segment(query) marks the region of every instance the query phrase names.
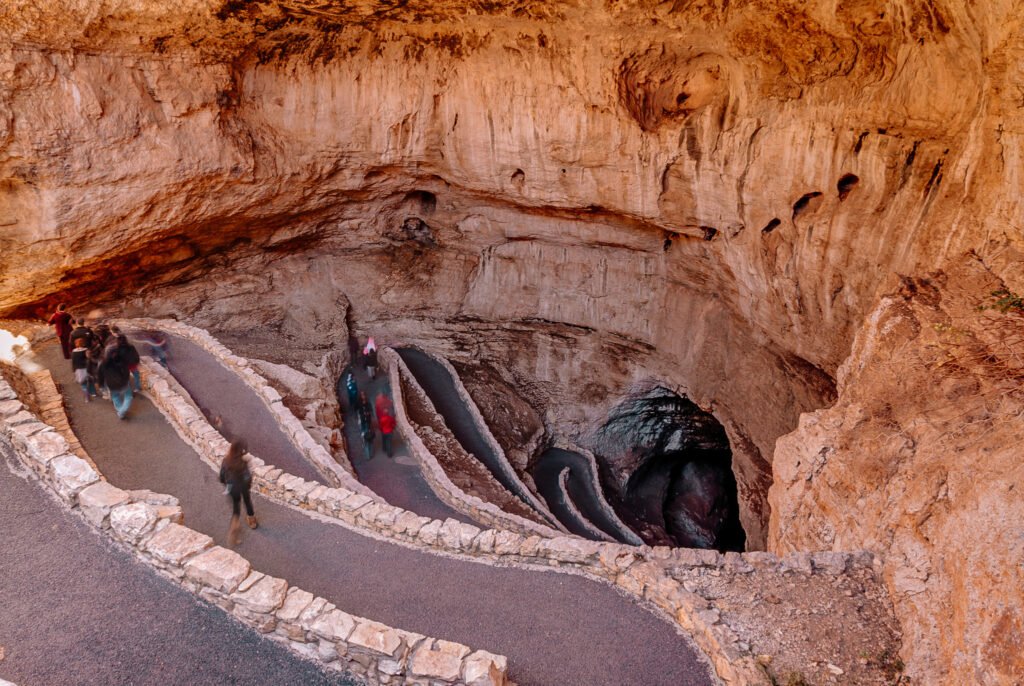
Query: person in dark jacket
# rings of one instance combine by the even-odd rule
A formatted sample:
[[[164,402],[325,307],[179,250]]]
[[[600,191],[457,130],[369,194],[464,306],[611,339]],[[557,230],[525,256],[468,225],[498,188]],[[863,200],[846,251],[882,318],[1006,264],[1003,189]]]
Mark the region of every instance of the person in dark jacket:
[[[370,337],[364,351],[364,362],[367,372],[371,379],[375,378],[376,371],[378,364],[378,356],[377,347],[373,337]]]
[[[349,406],[356,409],[358,405],[358,387],[353,370],[351,368],[346,372],[345,383]]]
[[[229,527],[228,538],[230,545],[238,545],[241,541],[240,512],[240,502],[244,499],[247,515],[247,523],[251,529],[255,529],[259,526],[255,515],[250,492],[252,477],[248,464],[244,456],[246,449],[244,442],[235,439],[230,445],[228,453],[222,462],[219,477],[220,482],[226,486],[226,492],[232,499],[232,515]]]
[[[88,368],[88,350],[85,337],[74,338],[74,347],[72,351],[71,358],[72,370],[76,380],[81,386],[87,403],[95,393]]]
[[[104,323],[99,323],[93,329],[94,341],[100,345],[101,349],[105,349],[111,336],[111,330],[110,326]]]
[[[70,360],[71,352],[71,333],[73,320],[71,316],[66,310],[66,304],[60,303],[53,315],[49,318],[48,323],[54,326],[55,332],[60,342],[64,358]]]
[[[75,327],[70,334],[70,339],[73,343],[78,339],[84,339],[84,346],[87,348],[91,347],[94,337],[92,330],[86,325],[84,319],[78,319],[75,323]]]
[[[358,406],[358,413],[361,435],[363,439],[367,458],[372,460],[375,435],[373,424],[373,418],[372,409],[364,390],[359,393]]]
[[[136,347],[130,343],[125,335],[118,335],[118,346],[127,365],[133,380],[135,392],[141,392],[141,382],[139,366],[140,364],[140,356]]]
[[[129,366],[130,362],[126,357],[127,340],[123,336],[119,336],[123,341],[123,347],[120,340],[118,344],[108,348],[104,354],[103,360],[99,367],[98,374],[101,382],[107,389],[119,419],[124,419],[130,407],[133,398]]]

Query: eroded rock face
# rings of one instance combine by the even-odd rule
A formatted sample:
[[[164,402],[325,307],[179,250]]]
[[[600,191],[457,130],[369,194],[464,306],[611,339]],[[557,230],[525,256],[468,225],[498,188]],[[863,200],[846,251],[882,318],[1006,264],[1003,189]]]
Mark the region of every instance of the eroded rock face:
[[[1024,127],[1017,90],[1024,66],[1019,3],[899,0],[828,3],[704,0],[681,2],[414,1],[399,5],[325,0],[222,2],[12,0],[0,8],[0,311],[30,314],[62,297],[77,303],[126,303],[126,313],[188,316],[227,335],[276,337],[302,351],[326,349],[350,302],[360,333],[432,347],[454,360],[500,362],[553,431],[585,437],[621,398],[660,383],[712,412],[728,432],[748,548],[764,547],[771,515],[766,497],[775,443],[806,412],[832,403],[834,376],[889,273],[924,275],[972,250],[1021,245],[1019,178]],[[919,650],[907,664],[915,674],[964,674],[952,651],[926,661]],[[815,545],[833,514],[808,511],[787,545]],[[885,545],[885,516],[856,522]],[[909,636],[930,626],[925,614],[903,613]],[[964,644],[981,668],[999,662],[976,643]]]
[[[834,407],[802,416],[798,430],[779,439],[774,461],[775,481],[769,494],[773,513],[768,547],[781,551],[816,549],[866,549],[885,553],[884,576],[904,631],[904,655],[923,683],[1015,684],[1024,676],[1021,612],[1024,602],[1024,503],[1017,492],[1024,477],[1018,438],[1023,435],[1024,313],[977,309],[994,304],[992,292],[1006,286],[989,269],[1015,263],[1019,275],[1021,254],[1004,252],[988,266],[976,258],[925,279],[905,280],[900,289],[884,297],[869,317],[839,375],[840,398]]]

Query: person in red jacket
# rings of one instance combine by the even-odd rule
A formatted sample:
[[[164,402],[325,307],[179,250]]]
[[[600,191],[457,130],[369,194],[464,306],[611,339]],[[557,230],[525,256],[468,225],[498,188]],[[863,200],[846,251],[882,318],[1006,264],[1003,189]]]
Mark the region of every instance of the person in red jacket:
[[[66,312],[66,304],[59,304],[55,313],[49,318],[48,323],[53,325],[60,342],[63,354],[65,359],[71,359],[71,354],[70,336],[72,329],[72,325],[73,321],[71,315]]]
[[[378,416],[378,423],[381,434],[383,447],[387,456],[392,458],[392,435],[395,428],[395,419],[390,413],[386,412]]]

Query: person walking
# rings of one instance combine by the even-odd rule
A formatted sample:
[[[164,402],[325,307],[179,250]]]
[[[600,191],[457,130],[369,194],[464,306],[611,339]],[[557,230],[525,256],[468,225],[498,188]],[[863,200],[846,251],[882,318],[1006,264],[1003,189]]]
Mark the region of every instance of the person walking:
[[[367,372],[371,379],[375,379],[376,370],[378,365],[378,358],[377,347],[373,337],[370,337],[363,352],[364,362]]]
[[[99,377],[99,367],[103,359],[103,350],[95,338],[92,344],[88,349],[87,354],[87,370],[93,397],[102,397],[101,392],[102,384]]]
[[[74,339],[74,346],[71,356],[71,360],[72,370],[76,381],[82,388],[86,402],[90,401],[94,391],[88,367],[88,349],[86,345],[86,339],[82,337]]]
[[[392,440],[392,436],[396,425],[394,417],[386,411],[378,416],[378,424],[380,429],[382,440],[382,446],[388,458],[393,457]]]
[[[385,391],[380,391],[375,398],[375,412],[378,419],[385,414],[393,414],[393,403]]]
[[[242,440],[233,440],[230,445],[228,452],[222,462],[219,475],[219,481],[226,486],[226,494],[230,496],[232,503],[232,515],[229,526],[228,539],[230,546],[241,544],[240,509],[240,502],[244,500],[247,516],[247,524],[252,529],[258,528],[258,522],[255,515],[250,492],[251,488],[252,476],[248,463],[245,458],[246,446]]]
[[[363,439],[367,460],[372,459],[373,453],[375,433],[374,432],[372,410],[365,391],[359,392],[358,405],[358,413],[361,435]]]
[[[49,319],[48,323],[54,326],[55,332],[60,342],[64,358],[67,360],[71,358],[71,333],[73,320],[71,316],[66,310],[66,305],[62,303],[57,306],[56,310]]]
[[[94,340],[101,346],[101,349],[105,349],[111,336],[111,327],[104,323],[98,323],[93,329]]]
[[[135,392],[141,392],[140,361],[140,356],[136,347],[128,341],[127,337],[123,335],[119,335],[117,339],[119,348],[133,380]]]
[[[166,336],[163,332],[157,330],[143,332],[139,335],[139,339],[148,346],[150,356],[157,360],[164,368],[168,368],[168,340]]]
[[[124,357],[123,349],[118,340],[118,344],[108,348],[99,367],[98,373],[101,382],[107,389],[119,419],[125,419],[133,398],[129,363]],[[127,341],[123,335],[118,337],[127,345]]]
[[[354,409],[358,407],[359,392],[353,369],[351,367],[347,372],[345,382],[349,406]]]
[[[80,338],[84,339],[84,347],[90,348],[94,337],[92,330],[85,324],[85,319],[79,319],[75,322],[75,327],[70,334],[70,340],[73,342]]]

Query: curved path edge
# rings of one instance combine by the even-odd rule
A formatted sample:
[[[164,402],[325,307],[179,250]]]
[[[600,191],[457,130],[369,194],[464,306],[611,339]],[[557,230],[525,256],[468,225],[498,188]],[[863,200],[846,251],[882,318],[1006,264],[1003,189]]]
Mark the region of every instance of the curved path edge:
[[[611,584],[637,598],[688,635],[711,662],[719,679],[726,684],[753,684],[766,686],[771,682],[750,649],[722,619],[713,599],[685,589],[678,579],[691,574],[770,574],[794,572],[839,577],[860,569],[874,570],[878,559],[866,552],[839,552],[795,553],[782,557],[762,552],[742,553],[597,542],[566,536],[551,538],[490,529],[486,530],[454,520],[431,520],[344,488],[331,488],[285,473],[266,464],[254,467],[254,485],[264,495],[292,507],[316,512],[344,526],[397,543],[443,555],[468,556],[478,561],[499,566],[514,564],[579,574]],[[159,384],[161,368],[149,363],[155,374],[143,377],[152,379],[153,400],[180,434],[185,430],[198,440],[186,442],[206,448],[198,452],[215,465],[228,445],[197,409],[171,392],[171,384]],[[167,394],[168,407],[162,407],[158,396]],[[211,350],[213,355],[230,354],[222,345],[223,351]],[[207,332],[188,326],[215,341]]]
[[[211,537],[183,526],[183,515],[175,497],[146,491],[126,491],[109,484],[88,462],[70,452],[69,444],[56,430],[28,411],[5,380],[0,379],[0,437],[12,447],[15,455],[81,517],[163,575],[304,658],[311,659],[332,670],[350,672],[370,679],[375,683],[392,683],[395,678],[443,683],[499,686],[506,684],[507,658],[459,644],[397,629],[341,611],[325,599],[252,569],[248,561],[235,552],[213,544]],[[287,637],[274,632],[283,628]]]
[[[559,439],[553,442],[552,446],[567,451],[576,453],[582,456],[588,464],[588,476],[594,496],[595,501],[602,512],[615,527],[617,531],[628,543],[639,546],[644,544],[643,540],[630,528],[624,523],[604,496],[604,492],[600,483],[598,468],[595,456],[591,451],[580,447],[569,441]]]
[[[477,405],[465,387],[459,374],[447,359],[419,346],[411,345],[402,347],[413,348],[443,367],[450,378],[461,403],[467,411],[477,432],[490,449],[504,478],[516,487],[513,493],[548,521],[550,526],[563,528],[542,498],[533,491],[520,477],[509,461],[503,449],[494,436]],[[410,370],[410,376],[414,376]]]
[[[432,407],[432,403],[400,357],[394,350],[384,347],[379,354],[380,361],[389,376],[396,416],[396,425],[426,481],[439,499],[454,509],[487,526],[550,538],[564,536],[566,532],[556,530],[503,510],[493,504],[466,493],[452,482],[443,468],[416,432],[406,410],[403,378],[413,391],[419,393],[425,405]]]
[[[274,416],[284,435],[317,471],[332,483],[376,499],[380,498],[357,479],[346,454],[334,456],[316,440],[288,408],[283,404],[281,396],[247,359],[235,354],[207,331],[175,320],[138,318],[134,319],[119,319],[112,322],[126,331],[134,329],[155,329],[176,335],[186,339],[211,355],[226,369],[238,376],[261,400]]]
[[[559,473],[558,478],[558,488],[571,515],[578,523],[582,527],[586,530],[589,536],[595,540],[611,542],[616,542],[615,539],[597,527],[586,518],[576,505],[569,492],[568,483],[571,469],[568,467],[563,467]]]

